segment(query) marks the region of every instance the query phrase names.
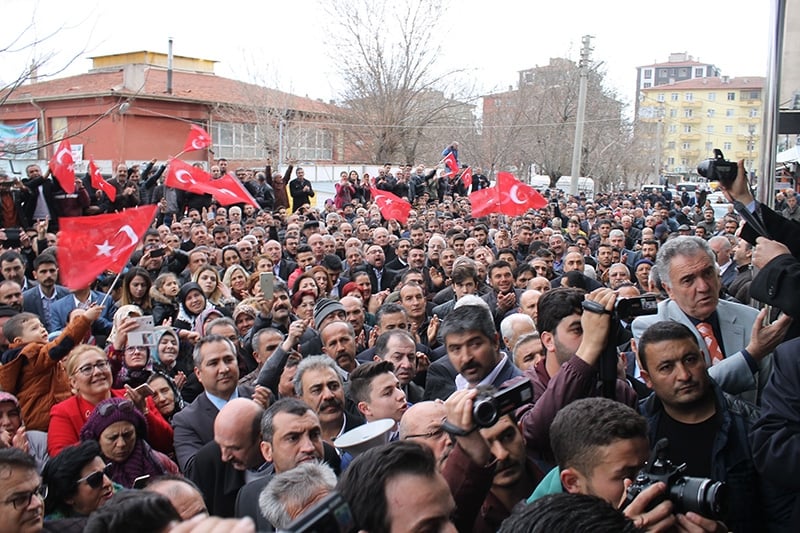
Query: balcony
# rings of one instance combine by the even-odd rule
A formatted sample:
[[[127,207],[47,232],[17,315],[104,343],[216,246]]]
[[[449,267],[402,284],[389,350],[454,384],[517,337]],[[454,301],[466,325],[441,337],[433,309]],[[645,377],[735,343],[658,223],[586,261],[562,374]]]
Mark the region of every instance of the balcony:
[[[750,151],[738,151],[734,153],[736,160],[745,159],[757,159],[759,155],[758,150],[754,150]]]
[[[678,152],[680,157],[689,159],[690,160],[699,160],[700,154],[700,150],[686,150],[680,149]]]
[[[754,142],[759,142],[760,138],[761,137],[757,134],[753,134],[752,136],[748,134],[738,134],[737,137],[737,141],[744,142],[748,142],[751,140]]]
[[[701,140],[701,134],[697,133],[683,133],[679,135],[679,139],[682,141],[697,141]]]
[[[682,124],[700,124],[701,122],[701,118],[699,117],[680,117],[678,121]]]
[[[762,122],[762,118],[760,117],[754,117],[747,116],[743,117],[738,117],[737,121],[741,124],[754,125],[758,125]]]
[[[703,106],[703,102],[699,100],[694,100],[692,101],[684,101],[680,103],[680,107],[685,108],[690,108],[697,109],[702,107]]]

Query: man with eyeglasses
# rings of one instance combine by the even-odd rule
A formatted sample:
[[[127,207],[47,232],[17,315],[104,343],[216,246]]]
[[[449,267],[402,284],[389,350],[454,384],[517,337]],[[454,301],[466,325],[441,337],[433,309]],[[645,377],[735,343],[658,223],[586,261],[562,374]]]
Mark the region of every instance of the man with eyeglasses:
[[[16,448],[0,449],[0,510],[0,531],[7,533],[35,533],[43,530],[44,500],[47,493],[46,486],[41,486],[41,478],[37,472],[35,460],[31,456]]]

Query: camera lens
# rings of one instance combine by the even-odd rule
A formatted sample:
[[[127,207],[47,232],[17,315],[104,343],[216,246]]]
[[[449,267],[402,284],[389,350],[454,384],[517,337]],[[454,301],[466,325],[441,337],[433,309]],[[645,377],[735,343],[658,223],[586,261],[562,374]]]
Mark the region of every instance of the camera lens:
[[[492,399],[486,398],[488,399],[479,399],[474,402],[473,409],[473,418],[476,424],[481,427],[490,427],[496,423],[498,416],[497,407]]]
[[[682,477],[675,482],[669,489],[669,496],[675,505],[678,512],[694,512],[709,518],[722,518],[727,510],[727,488],[724,482],[713,482],[710,478]]]

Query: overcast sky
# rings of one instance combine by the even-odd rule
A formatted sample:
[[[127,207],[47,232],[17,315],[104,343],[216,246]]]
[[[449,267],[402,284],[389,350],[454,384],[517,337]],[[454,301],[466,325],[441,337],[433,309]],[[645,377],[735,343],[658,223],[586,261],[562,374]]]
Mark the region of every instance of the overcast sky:
[[[603,62],[611,85],[628,104],[635,98],[636,66],[665,61],[671,52],[687,52],[697,59],[716,64],[725,76],[765,76],[769,37],[769,2],[765,0],[660,0],[563,0],[554,2],[509,0],[449,0],[445,48],[440,60],[443,68],[463,68],[473,72],[483,93],[506,89],[517,81],[517,71],[548,63],[551,56],[577,59],[582,34],[594,35],[592,59]],[[38,54],[59,53],[50,63],[52,70],[83,49],[87,51],[63,74],[78,74],[90,69],[89,56],[147,49],[166,53],[168,36],[174,37],[174,54],[218,60],[216,74],[246,81],[261,81],[276,88],[301,95],[328,100],[336,97],[336,74],[323,42],[327,28],[318,0],[261,1],[221,0],[115,2],[92,0],[2,0],[3,31],[0,35],[0,48],[7,48],[16,35],[28,28],[18,45],[56,33],[35,49]],[[12,53],[0,51],[1,78],[7,82],[10,73],[21,72],[30,61],[30,49]]]

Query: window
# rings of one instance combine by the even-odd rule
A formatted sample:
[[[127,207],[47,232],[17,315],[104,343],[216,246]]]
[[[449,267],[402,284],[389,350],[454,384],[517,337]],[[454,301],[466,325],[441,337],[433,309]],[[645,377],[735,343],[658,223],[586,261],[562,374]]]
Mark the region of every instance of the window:
[[[298,125],[290,130],[288,137],[290,150],[293,156],[301,160],[329,160],[333,159],[333,136],[331,132],[326,130]]]
[[[687,142],[683,142],[685,143],[682,143],[682,149],[685,150],[690,150],[691,148],[691,143]]]
[[[652,87],[652,84],[649,82],[645,82],[644,84],[644,88],[648,88]]]
[[[754,118],[758,117],[758,109],[756,108],[751,108],[749,111],[749,116],[750,118]]]
[[[705,145],[705,149],[707,152],[711,152],[713,149],[713,142],[706,142]]]
[[[707,115],[709,118],[713,118],[715,115],[715,111],[713,108],[709,108],[707,111]]]
[[[670,166],[674,165],[675,161],[675,158],[673,157],[669,157],[667,161]]]
[[[644,69],[644,79],[648,80],[652,79],[652,69]]]
[[[674,150],[676,145],[675,141],[669,141],[668,144],[668,149],[673,150]]]
[[[752,90],[754,91],[749,91],[745,92],[745,98],[749,100],[758,100],[760,99],[761,91],[757,90]]]
[[[704,75],[704,68],[702,67],[697,67],[699,68],[695,68],[695,77],[703,77]]]
[[[219,122],[214,122],[212,136],[215,140],[214,149],[216,157],[222,157],[234,159],[260,159],[266,157],[265,142],[256,124],[250,124]]]
[[[663,93],[659,93],[657,97],[657,101],[660,102],[664,102],[665,100],[665,94]]]
[[[707,128],[707,133],[712,134],[714,133],[714,125],[708,125]]]
[[[673,125],[675,124],[669,126],[669,133],[677,133],[677,125]]]
[[[732,108],[728,108],[730,109],[726,109],[726,117],[734,117],[735,115],[735,110]]]
[[[716,97],[716,93],[712,92],[709,92],[707,97],[708,101],[715,101]]]
[[[730,125],[726,125],[724,130],[725,134],[733,134],[733,126]]]
[[[684,133],[692,133],[692,126],[690,125],[685,125],[684,128]]]
[[[689,72],[687,68],[680,68],[678,72],[678,76],[681,77],[687,77]]]
[[[693,94],[694,93],[688,92],[684,94],[685,101],[689,102],[693,101]]]
[[[731,150],[732,148],[732,143],[730,142],[724,142],[723,145],[723,149],[726,150]]]
[[[683,112],[685,118],[692,118],[693,114],[693,110],[690,108],[688,109],[684,109]]]
[[[735,92],[728,92],[727,95],[727,100],[730,101],[735,101]]]
[[[678,113],[678,110],[674,108],[672,109],[670,109],[670,118],[676,118]]]
[[[677,93],[671,93],[671,101],[678,101],[679,97],[679,94]]]

